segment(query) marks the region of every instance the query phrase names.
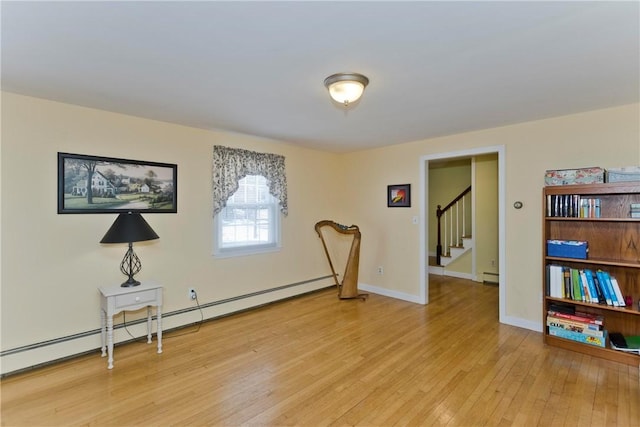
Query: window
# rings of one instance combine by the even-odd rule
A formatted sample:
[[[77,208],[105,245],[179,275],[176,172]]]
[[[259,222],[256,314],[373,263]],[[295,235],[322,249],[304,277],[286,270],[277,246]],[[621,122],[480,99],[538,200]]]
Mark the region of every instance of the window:
[[[233,256],[278,250],[280,246],[280,213],[286,217],[288,213],[287,196],[287,187],[284,156],[215,145],[213,152],[213,172],[212,187],[214,224],[214,256]]]
[[[267,179],[260,175],[248,175],[238,181],[238,190],[227,199],[226,205],[214,218],[214,256],[232,256],[265,252],[276,250],[280,247],[279,213],[278,200],[270,194]]]

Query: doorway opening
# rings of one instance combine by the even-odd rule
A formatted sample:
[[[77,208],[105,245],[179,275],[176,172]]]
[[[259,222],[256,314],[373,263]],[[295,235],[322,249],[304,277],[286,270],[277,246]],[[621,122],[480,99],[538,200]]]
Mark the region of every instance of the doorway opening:
[[[429,199],[429,168],[430,162],[441,162],[449,160],[466,159],[489,154],[497,154],[498,208],[498,273],[499,299],[499,322],[505,323],[506,288],[504,283],[506,276],[505,253],[505,146],[491,146],[487,147],[421,156],[420,161],[420,177],[419,188],[421,197],[420,202],[420,259],[420,299],[424,304],[428,304],[429,286],[428,263],[429,253],[428,249],[429,239],[429,218],[436,215],[436,206],[430,206]],[[475,268],[476,253],[472,257],[472,271],[477,275]],[[471,226],[475,233],[475,225]]]

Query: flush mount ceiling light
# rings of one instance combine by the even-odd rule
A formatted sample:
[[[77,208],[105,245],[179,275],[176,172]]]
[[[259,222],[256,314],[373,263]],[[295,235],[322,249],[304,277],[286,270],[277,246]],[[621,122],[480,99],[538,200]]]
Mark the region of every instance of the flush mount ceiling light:
[[[345,107],[359,99],[362,95],[365,88],[368,84],[369,80],[366,76],[356,73],[338,73],[330,76],[324,80],[324,84],[327,88],[332,99],[337,102],[343,104]]]

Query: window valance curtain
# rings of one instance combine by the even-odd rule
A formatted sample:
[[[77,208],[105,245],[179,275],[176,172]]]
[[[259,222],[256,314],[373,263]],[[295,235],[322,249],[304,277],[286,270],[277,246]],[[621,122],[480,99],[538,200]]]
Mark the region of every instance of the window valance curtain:
[[[281,211],[286,217],[288,213],[287,196],[287,186],[285,170],[285,156],[267,153],[263,153],[215,145],[213,156],[213,191],[214,215],[218,214],[226,205],[228,198],[234,194],[239,188],[239,181],[247,175],[261,175],[267,179],[270,193],[279,201]]]

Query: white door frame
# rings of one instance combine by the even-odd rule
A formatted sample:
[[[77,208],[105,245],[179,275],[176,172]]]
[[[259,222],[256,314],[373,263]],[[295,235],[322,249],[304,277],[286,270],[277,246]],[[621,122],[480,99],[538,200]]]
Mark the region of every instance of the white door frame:
[[[451,152],[420,156],[419,206],[420,210],[420,301],[424,304],[428,304],[429,285],[428,276],[428,254],[427,250],[428,238],[428,213],[432,211],[428,205],[428,175],[429,161],[456,158],[464,158],[487,154],[497,153],[498,157],[498,217],[499,225],[498,229],[499,251],[499,321],[505,324],[506,290],[505,281],[506,277],[505,248],[505,208],[505,182],[506,176],[505,169],[505,145],[499,145]]]

